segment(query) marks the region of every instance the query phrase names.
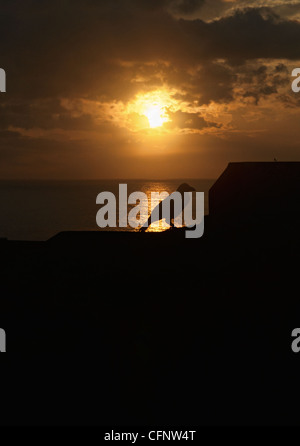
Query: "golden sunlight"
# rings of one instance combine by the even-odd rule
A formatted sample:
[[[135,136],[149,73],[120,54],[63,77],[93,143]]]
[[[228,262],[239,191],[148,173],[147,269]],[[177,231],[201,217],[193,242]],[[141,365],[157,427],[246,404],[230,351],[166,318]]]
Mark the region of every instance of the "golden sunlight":
[[[168,111],[178,107],[177,101],[172,98],[170,91],[164,90],[158,90],[142,94],[138,94],[133,101],[128,104],[127,109],[127,113],[131,118],[137,129],[149,128],[153,129],[158,128],[163,126],[163,124],[170,121],[168,114]]]
[[[168,119],[165,115],[165,112],[163,107],[159,104],[154,104],[150,106],[149,106],[144,113],[148,120],[151,128],[159,127],[163,125],[163,123],[168,121]]]

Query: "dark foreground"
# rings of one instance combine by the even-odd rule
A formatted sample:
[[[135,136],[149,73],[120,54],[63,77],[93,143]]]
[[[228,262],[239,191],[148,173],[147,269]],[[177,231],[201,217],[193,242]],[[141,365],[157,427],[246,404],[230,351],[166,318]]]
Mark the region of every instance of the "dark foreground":
[[[1,357],[1,424],[37,424],[172,425],[300,424],[299,393],[300,356],[291,351],[291,331],[300,325],[299,266],[300,247],[299,226],[295,222],[279,227],[273,222],[261,222],[226,231],[212,229],[207,218],[204,237],[200,239],[185,239],[183,230],[175,230],[160,234],[120,233],[63,233],[44,243],[1,241],[1,302],[0,325],[7,333],[7,355]]]

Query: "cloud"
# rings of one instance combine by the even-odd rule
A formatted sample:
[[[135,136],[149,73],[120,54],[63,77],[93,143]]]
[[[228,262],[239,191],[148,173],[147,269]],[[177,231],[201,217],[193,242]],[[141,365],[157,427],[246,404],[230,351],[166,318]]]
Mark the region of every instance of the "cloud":
[[[168,115],[171,120],[163,125],[167,128],[175,128],[186,129],[201,130],[209,128],[221,128],[223,125],[208,121],[197,113],[183,112],[179,110],[175,112],[168,111]]]
[[[182,14],[184,15],[193,13],[199,10],[205,4],[205,0],[170,0],[168,3],[169,8],[168,8],[170,12]]]
[[[168,11],[157,6],[148,7],[145,2],[131,2],[127,1],[79,2],[78,0],[48,3],[31,1],[32,8],[25,7],[21,2],[14,0],[4,7],[5,12],[0,19],[0,38],[3,43],[1,62],[7,71],[7,89],[10,94],[19,97],[34,98],[67,96],[108,98],[125,100],[137,92],[142,85],[132,82],[136,70],[144,71],[145,83],[155,83],[155,74],[168,75],[168,68],[162,69],[161,63],[169,64],[175,70],[183,70],[187,73],[198,65],[213,62],[217,59],[226,59],[232,64],[242,64],[245,60],[262,58],[298,60],[300,56],[296,42],[300,40],[300,23],[281,19],[269,9],[247,9],[209,23],[199,20],[177,20]],[[124,61],[133,64],[125,66]]]
[[[72,136],[73,132],[97,133],[97,143],[103,151],[108,147],[104,160],[120,154],[121,150],[114,150],[119,143],[129,151],[129,131],[117,129],[113,124],[114,105],[126,105],[138,94],[168,87],[179,104],[184,104],[180,110],[169,110],[170,122],[164,127],[198,131],[214,129],[224,130],[216,116],[207,117],[201,108],[222,106],[228,115],[235,109],[249,103],[257,106],[263,101],[277,101],[287,107],[299,107],[300,101],[292,95],[290,88],[290,64],[295,65],[300,61],[300,21],[289,19],[297,17],[300,5],[293,2],[276,1],[166,0],[85,0],[55,0],[51,2],[11,0],[0,0],[1,14],[0,19],[1,65],[7,72],[7,93],[0,96],[0,139],[6,143],[0,150],[10,156],[13,140],[18,140],[18,148],[32,154],[28,147],[36,129],[43,130],[36,135],[47,135],[45,149],[56,153],[56,143],[51,144],[51,131],[62,130]],[[60,151],[65,147],[69,154],[71,144],[61,144]],[[96,107],[105,104],[107,115]],[[107,141],[107,135],[113,135],[117,142]],[[78,144],[78,153],[85,146]],[[84,106],[85,101],[90,104],[90,108]],[[71,105],[67,107],[64,101],[69,101]]]

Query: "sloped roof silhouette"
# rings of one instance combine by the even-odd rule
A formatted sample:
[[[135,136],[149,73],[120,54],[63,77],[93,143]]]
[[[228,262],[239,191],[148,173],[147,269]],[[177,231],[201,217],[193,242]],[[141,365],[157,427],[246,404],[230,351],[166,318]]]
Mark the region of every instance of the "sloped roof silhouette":
[[[211,188],[209,192],[209,213],[211,217],[242,218],[248,216],[267,216],[278,215],[283,213],[294,214],[300,214],[300,162],[238,162],[236,163],[229,163],[227,167]]]

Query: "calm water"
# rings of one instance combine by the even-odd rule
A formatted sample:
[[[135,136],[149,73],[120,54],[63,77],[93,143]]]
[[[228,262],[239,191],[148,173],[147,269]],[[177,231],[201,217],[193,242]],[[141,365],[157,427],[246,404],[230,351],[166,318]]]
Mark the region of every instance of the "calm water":
[[[205,214],[208,214],[208,191],[215,180],[191,180],[181,179],[179,180],[153,181],[125,180],[69,181],[0,181],[0,237],[5,237],[14,240],[46,240],[61,231],[93,230],[134,230],[130,228],[114,228],[100,229],[96,224],[96,214],[100,206],[96,204],[96,198],[99,193],[105,191],[113,192],[118,198],[119,183],[126,183],[128,187],[128,195],[135,191],[141,191],[147,194],[150,202],[150,192],[174,192],[181,183],[187,182],[198,191],[205,193]],[[159,228],[149,228],[149,230],[163,230],[165,226],[160,224]]]

